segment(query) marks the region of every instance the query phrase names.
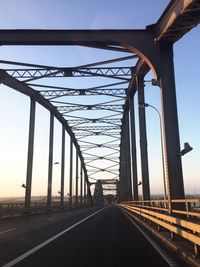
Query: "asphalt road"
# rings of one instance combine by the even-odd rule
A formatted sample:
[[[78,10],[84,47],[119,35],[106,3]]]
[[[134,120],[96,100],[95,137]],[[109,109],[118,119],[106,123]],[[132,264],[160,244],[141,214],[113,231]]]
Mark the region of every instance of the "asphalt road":
[[[164,267],[169,265],[166,261],[160,254],[121,211],[116,206],[111,206],[103,209],[95,208],[89,208],[81,210],[73,210],[62,213],[55,213],[12,220],[13,221],[5,221],[0,223],[0,266],[10,267],[11,266],[33,266],[35,267],[46,266],[91,267],[120,267],[139,266]]]

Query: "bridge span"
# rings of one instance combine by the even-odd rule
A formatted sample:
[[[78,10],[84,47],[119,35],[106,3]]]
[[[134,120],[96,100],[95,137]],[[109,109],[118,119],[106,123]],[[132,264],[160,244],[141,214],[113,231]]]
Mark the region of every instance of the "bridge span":
[[[200,266],[200,198],[186,197],[182,165],[182,156],[194,149],[187,142],[181,150],[180,142],[173,56],[175,43],[200,23],[200,0],[171,0],[164,11],[155,23],[143,29],[103,29],[99,30],[39,29],[0,29],[0,49],[5,47],[9,51],[7,60],[0,58],[0,85],[3,90],[12,90],[25,96],[29,103],[29,117],[27,157],[26,166],[26,177],[23,181],[24,199],[20,200],[0,202],[0,265],[4,267],[17,266],[93,266],[97,267],[106,266]],[[74,63],[69,66],[62,63],[62,58],[56,63],[15,61],[10,55],[14,54],[14,47],[37,47],[42,49],[51,47],[68,50],[68,57],[76,58],[77,48],[98,50],[103,59],[94,62]],[[35,200],[33,192],[34,174],[33,170],[36,146],[37,110],[38,106],[48,113],[48,147],[46,195]],[[145,107],[153,108],[159,117],[160,136],[159,140],[161,153],[160,160],[162,167],[162,183],[163,191],[159,197],[152,194],[150,184]],[[146,83],[159,87],[161,111],[145,101],[145,87]],[[60,162],[54,162],[55,154],[56,122],[61,126],[59,141],[60,147]],[[57,164],[60,166],[59,189],[55,195],[53,175]],[[136,136],[136,109],[138,116],[139,153],[137,153]],[[42,172],[44,165],[39,162],[34,172]],[[140,156],[141,174],[141,182],[138,173],[138,155]],[[45,180],[37,177],[37,191]],[[153,77],[150,81],[145,78],[150,72]],[[48,60],[53,58],[54,54],[48,54]],[[41,140],[39,150],[44,148]],[[42,156],[38,155],[39,161],[43,162]],[[104,57],[104,53],[111,53]]]

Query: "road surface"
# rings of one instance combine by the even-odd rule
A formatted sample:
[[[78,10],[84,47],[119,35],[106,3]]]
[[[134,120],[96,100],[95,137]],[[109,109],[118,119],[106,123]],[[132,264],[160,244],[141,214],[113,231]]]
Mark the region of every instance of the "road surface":
[[[171,261],[169,257],[167,261],[152,245],[125,215],[115,206],[111,206],[104,208],[87,208],[80,210],[72,210],[65,212],[52,213],[4,221],[0,222],[0,266],[8,267],[12,266],[41,267],[47,266],[88,267],[115,267],[150,266],[154,267],[181,266]]]

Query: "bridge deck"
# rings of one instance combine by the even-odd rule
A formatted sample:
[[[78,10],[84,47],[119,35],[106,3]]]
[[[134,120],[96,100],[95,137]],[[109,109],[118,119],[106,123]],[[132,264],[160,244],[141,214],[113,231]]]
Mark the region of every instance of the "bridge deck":
[[[169,265],[163,257],[141,233],[123,213],[115,206],[111,206],[101,210],[97,208],[92,208],[80,210],[73,210],[63,213],[54,213],[5,221],[0,223],[0,245],[1,249],[0,254],[0,266],[79,266],[83,267],[98,266],[115,266],[113,267],[121,266],[181,266],[177,264],[173,265],[174,261],[164,253],[167,260],[173,264]],[[60,233],[62,233],[53,240],[49,238],[54,237]],[[38,247],[42,244],[42,248]]]

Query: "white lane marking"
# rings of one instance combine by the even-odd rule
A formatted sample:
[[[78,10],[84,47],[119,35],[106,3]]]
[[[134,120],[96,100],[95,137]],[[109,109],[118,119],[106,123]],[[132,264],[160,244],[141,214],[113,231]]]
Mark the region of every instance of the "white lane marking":
[[[138,230],[150,243],[158,252],[168,264],[171,267],[178,267],[177,263],[171,258],[170,258],[168,254],[163,251],[150,237],[150,236],[147,235],[134,221],[129,218],[131,217],[128,217],[134,225]],[[133,217],[131,218],[138,219],[134,217],[133,216],[133,215],[127,211],[126,210],[122,210],[130,215],[129,216]]]
[[[16,228],[12,228],[12,229],[5,230],[0,232],[0,234],[3,234],[11,231],[16,230]]]
[[[11,261],[3,265],[2,267],[9,267],[13,266],[29,256],[40,249],[53,241],[59,237],[63,235],[83,222],[87,220],[103,210],[107,208],[102,208],[102,209],[96,212],[95,212],[87,217],[78,222],[62,231],[39,245],[28,251]]]

